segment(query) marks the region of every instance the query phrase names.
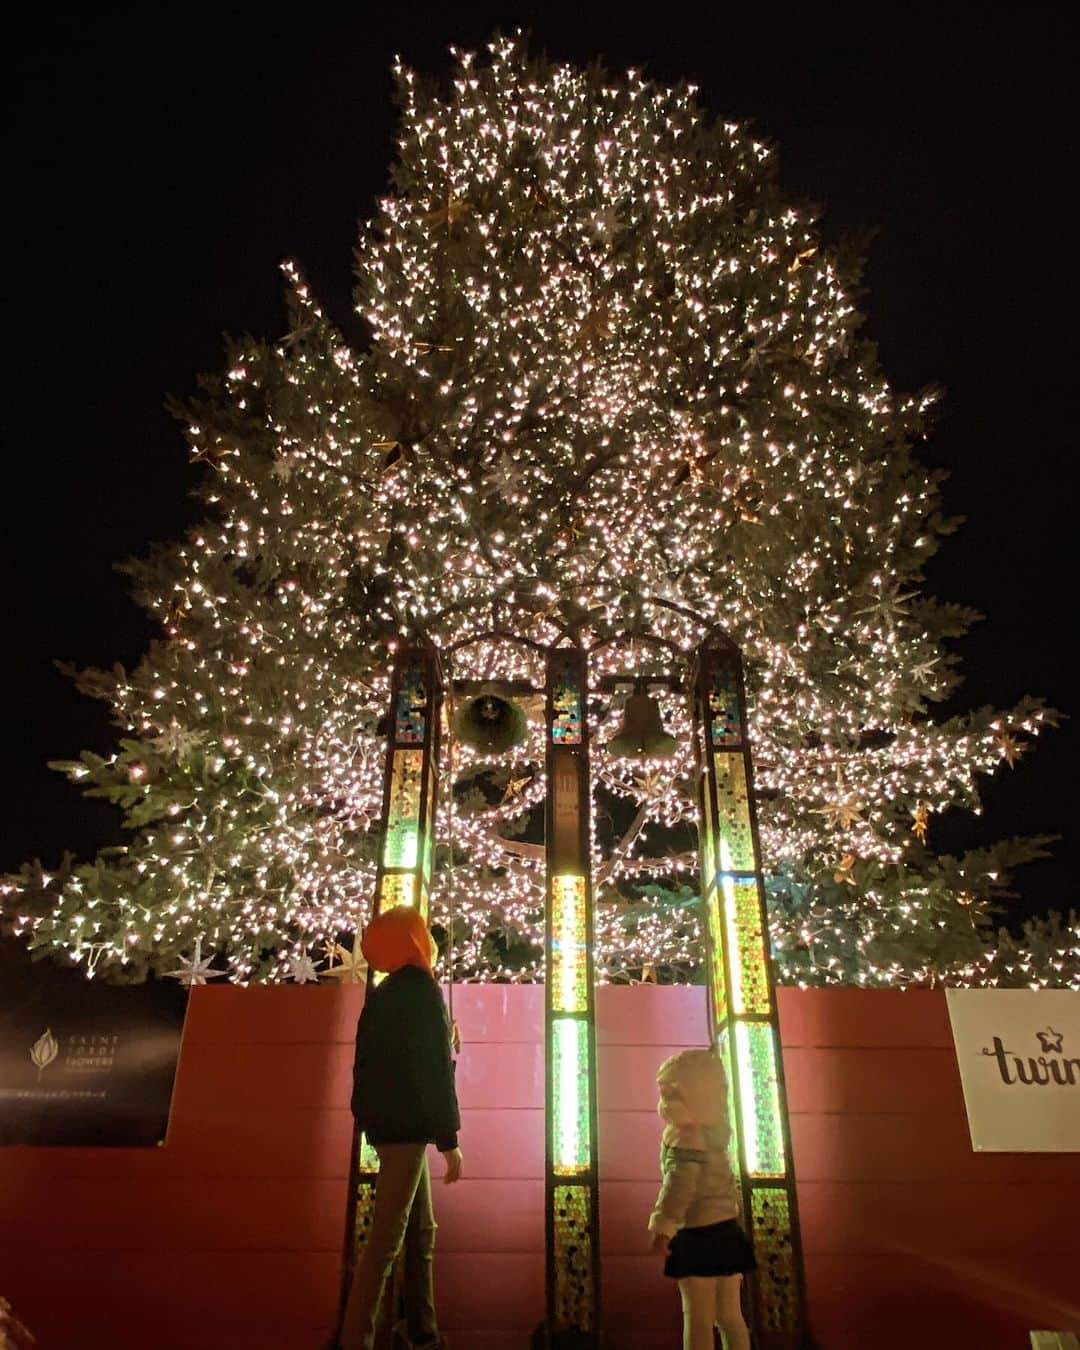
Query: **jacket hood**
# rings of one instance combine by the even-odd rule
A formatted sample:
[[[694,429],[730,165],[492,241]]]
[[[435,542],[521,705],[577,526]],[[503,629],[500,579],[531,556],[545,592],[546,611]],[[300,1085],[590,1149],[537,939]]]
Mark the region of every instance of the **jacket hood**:
[[[384,911],[371,920],[363,934],[361,945],[362,953],[370,968],[376,971],[392,973],[405,966],[419,966],[431,975],[433,962],[432,941],[426,922],[416,908],[406,905],[398,905]]]
[[[691,1126],[711,1127],[727,1125],[727,1084],[722,1062],[712,1051],[703,1049],[681,1051],[664,1062],[656,1075],[661,1094],[658,1110],[663,1119],[678,1127]]]

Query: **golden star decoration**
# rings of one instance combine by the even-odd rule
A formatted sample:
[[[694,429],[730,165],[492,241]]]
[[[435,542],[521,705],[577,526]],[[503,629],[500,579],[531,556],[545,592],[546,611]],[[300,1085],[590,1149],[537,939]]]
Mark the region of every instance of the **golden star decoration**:
[[[853,875],[853,867],[857,860],[854,854],[848,854],[841,859],[836,870],[833,875],[833,880],[838,884],[847,884],[853,886],[857,884]]]
[[[323,948],[328,963],[326,969],[319,972],[321,978],[335,979],[345,983],[358,983],[366,980],[367,964],[362,957],[357,956],[336,942],[328,941]]]
[[[505,805],[517,799],[532,780],[534,776],[530,774],[517,779],[511,777],[506,786],[500,805]]]
[[[600,300],[589,312],[583,320],[579,329],[575,343],[578,348],[590,347],[594,341],[609,336],[611,329],[611,323],[608,304],[605,300]]]
[[[423,217],[426,224],[436,227],[446,224],[448,236],[451,232],[453,224],[469,213],[472,209],[471,203],[464,199],[456,197],[451,188],[448,192],[445,205],[440,207]]]
[[[1006,730],[999,735],[999,742],[1004,759],[1010,768],[1014,767],[1017,760],[1025,751],[1026,747],[1013,736],[1010,731]]]
[[[919,803],[913,813],[913,832],[921,843],[925,843],[927,834],[929,817],[929,807],[924,803]]]
[[[795,258],[789,266],[789,272],[794,273],[798,271],[816,254],[817,250],[816,246],[812,246],[797,254]]]
[[[863,818],[863,804],[846,788],[839,768],[836,777],[836,798],[821,808],[815,809],[814,814],[821,814],[837,827],[843,829],[849,829]]]

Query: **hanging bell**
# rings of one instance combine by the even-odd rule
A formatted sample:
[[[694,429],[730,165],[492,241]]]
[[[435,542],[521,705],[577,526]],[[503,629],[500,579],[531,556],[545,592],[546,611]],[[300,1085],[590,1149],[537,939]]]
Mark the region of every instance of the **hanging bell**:
[[[665,732],[661,722],[660,708],[656,699],[646,693],[635,693],[627,697],[623,713],[622,729],[606,743],[606,749],[613,756],[619,758],[669,758],[675,754],[678,744],[677,740]]]
[[[464,702],[456,712],[453,728],[455,737],[461,742],[483,753],[501,753],[524,741],[527,736],[526,718],[520,707],[501,693],[495,685],[487,685],[472,698]]]

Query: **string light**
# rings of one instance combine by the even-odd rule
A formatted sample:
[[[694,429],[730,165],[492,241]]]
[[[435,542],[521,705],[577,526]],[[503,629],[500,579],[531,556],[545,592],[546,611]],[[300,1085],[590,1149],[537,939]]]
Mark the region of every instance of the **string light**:
[[[83,672],[78,687],[107,701],[124,733],[117,754],[61,765],[74,781],[120,805],[132,834],[123,849],[50,871],[31,864],[4,883],[5,904],[29,939],[97,970],[168,970],[197,950],[218,952],[234,980],[311,978],[310,953],[356,927],[372,904],[390,664],[400,639],[420,631],[440,645],[500,628],[549,644],[570,628],[587,641],[643,627],[688,656],[716,624],[741,647],[747,665],[762,847],[773,897],[773,945],[783,981],[1080,983],[1080,929],[1075,921],[1030,927],[1025,946],[989,940],[989,906],[1036,844],[941,861],[923,847],[927,822],[954,806],[979,809],[978,783],[1054,719],[1038,700],[935,724],[930,713],[959,680],[945,645],[969,617],[922,594],[921,571],[945,530],[936,483],[912,458],[935,399],[894,393],[859,333],[850,271],[821,240],[811,215],[781,200],[771,151],[738,125],[705,119],[691,91],[548,64],[501,39],[482,62],[460,52],[445,100],[397,67],[402,116],[392,190],[359,238],[357,304],[371,342],[354,351],[328,321],[293,263],[286,264],[291,329],[278,344],[232,343],[222,378],[180,413],[202,480],[207,519],[178,545],[130,566],[138,597],[165,634],[133,672]],[[598,975],[696,979],[702,965],[696,911],[696,796],[686,707],[665,694],[664,719],[683,747],[672,761],[643,768],[594,754]],[[530,980],[542,971],[543,850],[527,829],[544,801],[542,720],[535,717],[513,763],[457,756],[455,971],[460,978]],[[542,681],[532,656],[491,639],[455,657],[458,677]],[[595,655],[590,677],[659,670],[652,650],[621,645]],[[445,918],[445,857],[438,857],[431,912]],[[509,776],[519,790],[485,794],[482,770]],[[614,828],[611,805],[626,807],[629,825]]]

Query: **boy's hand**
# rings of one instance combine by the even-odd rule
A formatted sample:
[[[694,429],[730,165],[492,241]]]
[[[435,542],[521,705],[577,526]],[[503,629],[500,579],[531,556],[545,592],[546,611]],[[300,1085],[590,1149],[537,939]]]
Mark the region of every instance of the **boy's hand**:
[[[450,1039],[452,1048],[455,1054],[460,1053],[461,1047],[461,1037],[459,1023],[455,1020],[451,1025]]]
[[[460,1147],[441,1153],[446,1165],[443,1180],[445,1184],[452,1184],[458,1181],[462,1175],[463,1157]]]
[[[0,1350],[27,1350],[37,1342],[24,1325],[16,1319],[7,1300],[0,1297]]]
[[[651,1232],[650,1234],[652,1251],[662,1253],[666,1257],[669,1251],[669,1247],[670,1239],[664,1234],[660,1232]]]

